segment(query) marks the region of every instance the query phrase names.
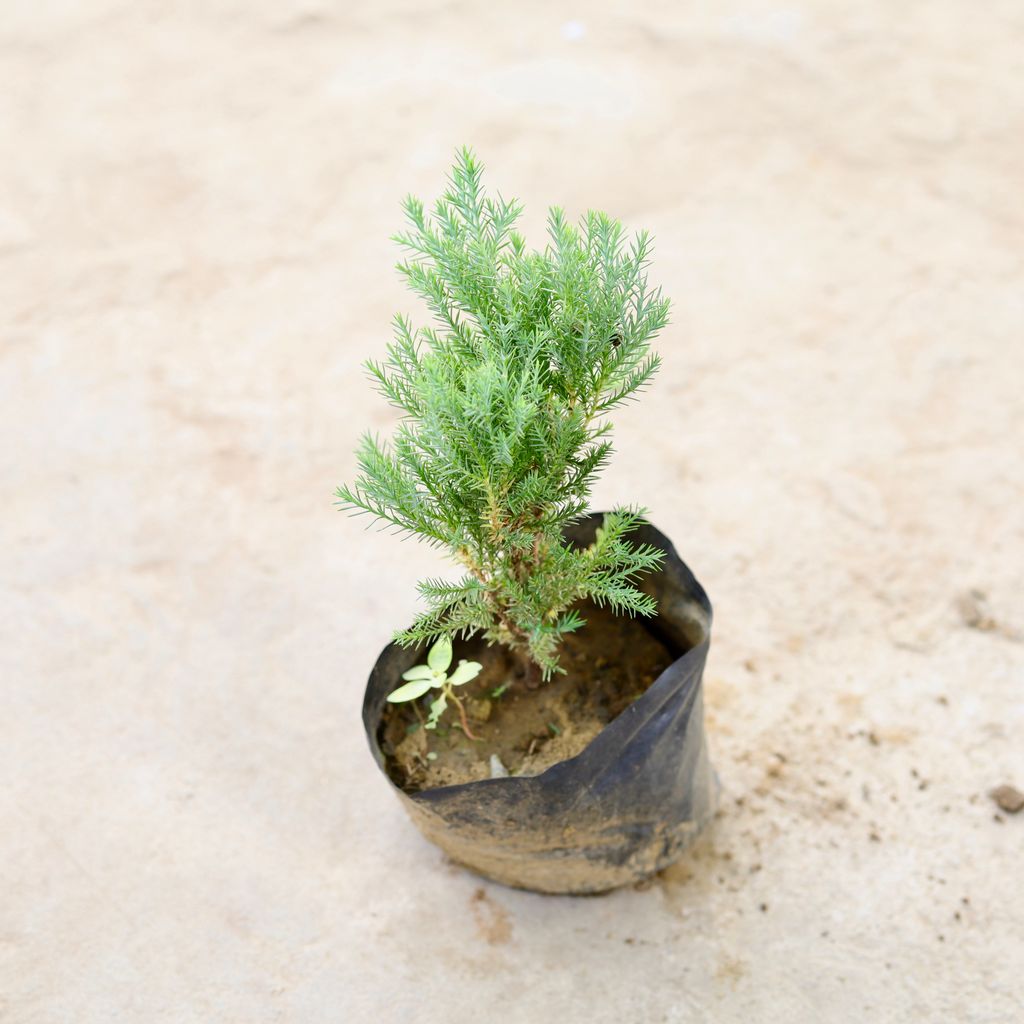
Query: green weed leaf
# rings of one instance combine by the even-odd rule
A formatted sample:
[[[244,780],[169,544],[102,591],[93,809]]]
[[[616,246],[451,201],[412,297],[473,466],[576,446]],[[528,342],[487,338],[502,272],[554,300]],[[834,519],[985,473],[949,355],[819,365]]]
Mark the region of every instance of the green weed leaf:
[[[406,680],[419,680],[428,679],[432,680],[434,676],[433,670],[427,665],[417,665],[409,669],[402,674],[402,678]]]
[[[443,692],[438,698],[431,703],[430,708],[430,713],[427,721],[424,728],[435,729],[441,716],[447,708],[447,698]]]
[[[405,702],[417,699],[427,692],[431,687],[431,680],[418,680],[409,682],[393,691],[386,698],[388,702],[395,703]]]
[[[476,678],[482,669],[482,663],[460,660],[459,664],[452,674],[448,677],[448,682],[453,686],[463,685]]]
[[[438,639],[431,649],[428,655],[428,662],[429,668],[436,672],[446,672],[452,661],[452,642],[450,637],[446,635]]]

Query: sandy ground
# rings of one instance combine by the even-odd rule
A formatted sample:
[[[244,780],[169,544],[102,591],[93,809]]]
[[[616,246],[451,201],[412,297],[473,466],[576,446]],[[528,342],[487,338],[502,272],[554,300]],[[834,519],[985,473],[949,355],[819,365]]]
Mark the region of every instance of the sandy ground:
[[[0,470],[6,505],[0,524],[0,1020],[7,1022],[627,1022],[1020,1021],[1024,990],[1023,816],[997,816],[988,789],[1024,777],[1024,206],[1024,19],[1019,2],[575,5],[243,3],[176,5],[48,1],[6,5],[0,24],[0,388],[5,427]],[[415,578],[443,568],[431,551],[370,532],[332,510],[332,487],[351,474],[357,433],[393,422],[357,368],[384,346],[393,311],[421,312],[391,270],[402,193],[432,194],[459,143],[475,144],[495,186],[526,200],[534,239],[547,203],[601,207],[658,236],[657,275],[675,301],[674,324],[660,342],[666,366],[648,400],[619,418],[618,456],[595,502],[643,501],[710,590],[717,616],[708,677],[709,733],[724,788],[721,815],[694,855],[648,886],[590,899],[546,898],[489,885],[448,864],[409,825],[366,752],[357,714],[367,670],[390,631],[413,613]]]

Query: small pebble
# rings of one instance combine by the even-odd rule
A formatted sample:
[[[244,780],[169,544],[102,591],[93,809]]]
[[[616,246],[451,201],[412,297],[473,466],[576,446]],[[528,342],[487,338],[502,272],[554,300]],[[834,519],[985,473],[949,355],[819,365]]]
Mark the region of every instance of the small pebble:
[[[470,717],[476,721],[485,722],[490,719],[493,707],[491,701],[486,699],[471,699],[467,701],[467,707]]]
[[[1024,809],[1024,794],[1011,785],[1005,784],[997,787],[990,791],[989,795],[1004,813],[1015,814]]]
[[[492,779],[497,778],[505,778],[509,776],[509,772],[500,759],[497,754],[492,754],[490,758],[490,776]]]

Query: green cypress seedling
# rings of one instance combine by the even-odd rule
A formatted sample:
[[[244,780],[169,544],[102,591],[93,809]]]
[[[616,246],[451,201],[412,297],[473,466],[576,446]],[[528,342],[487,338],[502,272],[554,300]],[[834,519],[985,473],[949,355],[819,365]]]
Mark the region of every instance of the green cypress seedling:
[[[662,552],[628,539],[646,510],[627,506],[608,513],[591,546],[579,550],[563,541],[563,528],[585,515],[592,485],[612,454],[608,413],[646,388],[661,362],[649,344],[667,322],[670,302],[646,280],[652,243],[645,231],[629,240],[619,222],[601,212],[589,212],[574,226],[557,206],[548,212],[548,242],[542,251],[530,250],[515,228],[521,205],[484,192],[481,165],[468,148],[458,154],[445,191],[429,212],[415,196],[404,200],[407,229],[394,238],[406,254],[398,268],[412,290],[426,300],[434,325],[417,329],[398,315],[386,358],[366,364],[377,389],[403,415],[389,444],[367,433],[358,450],[358,478],[337,490],[338,504],[446,550],[466,571],[460,580],[425,579],[418,586],[427,608],[394,639],[405,646],[476,633],[516,651],[545,678],[557,671],[560,640],[585,622],[575,606],[584,598],[623,614],[653,615],[656,603],[635,585],[642,575],[660,566]]]

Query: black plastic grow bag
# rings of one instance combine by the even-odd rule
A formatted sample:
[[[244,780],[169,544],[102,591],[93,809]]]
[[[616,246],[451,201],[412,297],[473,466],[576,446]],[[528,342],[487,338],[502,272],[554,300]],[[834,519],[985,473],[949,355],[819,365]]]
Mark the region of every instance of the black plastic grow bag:
[[[392,784],[417,827],[456,862],[506,885],[551,893],[590,893],[604,891],[653,874],[678,858],[712,816],[718,784],[708,758],[703,724],[702,677],[709,647],[712,610],[706,594],[665,536],[646,523],[633,534],[633,540],[654,545],[667,552],[663,568],[645,578],[642,587],[656,599],[659,613],[646,624],[677,656],[644,693],[601,731],[580,754],[535,776],[491,779],[407,794]],[[371,674],[364,699],[363,720],[370,747],[382,771],[386,761],[377,739],[385,701],[405,670],[422,658],[424,652],[390,645],[382,652]],[[597,512],[567,530],[566,537],[577,546],[589,545],[604,516]]]

